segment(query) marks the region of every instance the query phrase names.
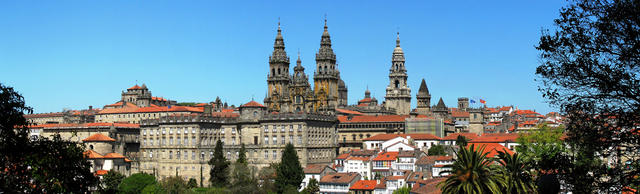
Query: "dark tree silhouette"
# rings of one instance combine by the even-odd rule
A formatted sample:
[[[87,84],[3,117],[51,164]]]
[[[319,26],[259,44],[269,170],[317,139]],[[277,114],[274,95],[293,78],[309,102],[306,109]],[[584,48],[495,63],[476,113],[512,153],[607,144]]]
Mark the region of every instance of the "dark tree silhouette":
[[[275,183],[279,192],[283,193],[288,185],[297,189],[301,184],[304,177],[304,173],[298,158],[297,153],[292,144],[288,143],[285,147],[281,160],[280,164],[277,169],[277,175]]]
[[[229,182],[228,177],[229,179],[229,170],[228,168],[230,164],[228,160],[224,157],[223,150],[223,146],[222,141],[218,140],[214,149],[214,155],[208,162],[211,167],[210,176],[210,181],[212,186],[221,187],[226,187]]]
[[[560,11],[560,17],[554,21],[558,29],[554,32],[544,31],[536,48],[541,52],[541,63],[536,72],[540,79],[542,95],[563,114],[567,115],[568,122],[566,128],[568,137],[566,141],[571,149],[566,156],[566,164],[560,166],[560,176],[574,193],[618,192],[631,185],[638,185],[639,181],[636,177],[640,173],[639,169],[630,166],[637,166],[640,153],[639,146],[640,92],[640,3],[636,0],[598,0],[594,1],[580,0],[572,3]]]
[[[28,121],[23,117],[25,113],[32,113],[32,109],[25,105],[24,98],[10,87],[0,84],[0,191],[11,193],[87,193],[91,187],[97,186],[98,180],[90,170],[90,163],[84,159],[84,146],[71,141],[62,140],[58,134],[51,139],[47,138],[29,139]]]

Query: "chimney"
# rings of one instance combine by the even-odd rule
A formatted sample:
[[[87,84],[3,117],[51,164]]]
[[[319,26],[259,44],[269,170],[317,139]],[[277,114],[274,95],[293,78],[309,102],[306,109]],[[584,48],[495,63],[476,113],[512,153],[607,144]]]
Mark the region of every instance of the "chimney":
[[[88,110],[92,110],[92,106],[90,105],[88,109]]]

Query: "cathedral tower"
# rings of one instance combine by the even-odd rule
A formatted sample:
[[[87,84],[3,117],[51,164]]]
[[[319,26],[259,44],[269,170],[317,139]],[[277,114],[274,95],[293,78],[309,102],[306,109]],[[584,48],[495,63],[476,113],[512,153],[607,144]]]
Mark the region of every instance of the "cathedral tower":
[[[422,80],[417,96],[416,94],[417,104],[416,112],[419,114],[425,115],[429,114],[430,110],[430,104],[431,96],[427,87],[425,79],[422,79]]]
[[[298,51],[298,58],[296,62],[296,66],[294,68],[294,72],[291,87],[290,86],[291,91],[290,93],[293,99],[293,102],[291,110],[295,112],[310,112],[312,106],[315,101],[314,95],[309,83],[308,78],[304,71],[305,69],[301,64],[300,54]]]
[[[275,111],[288,111],[288,106],[287,104],[290,99],[288,95],[288,87],[290,80],[289,68],[290,60],[286,53],[285,48],[284,42],[280,26],[280,22],[278,22],[278,26],[277,35],[275,39],[272,55],[269,58],[269,62],[270,72],[267,79],[268,85],[268,92],[264,102],[270,112]]]
[[[390,82],[386,89],[385,104],[385,108],[391,108],[395,109],[396,114],[401,115],[406,115],[410,113],[411,90],[407,84],[407,75],[405,65],[405,59],[403,51],[400,45],[399,32],[396,41],[396,46],[393,52],[392,57],[392,63],[389,75],[389,80]]]
[[[340,73],[336,66],[336,57],[331,46],[331,41],[327,25],[327,20],[325,19],[324,31],[321,37],[320,49],[316,55],[316,70],[314,74],[314,90],[317,99],[315,109],[318,111],[334,111],[338,105],[339,93]],[[346,104],[346,95],[343,97]],[[344,92],[346,94],[346,86]]]

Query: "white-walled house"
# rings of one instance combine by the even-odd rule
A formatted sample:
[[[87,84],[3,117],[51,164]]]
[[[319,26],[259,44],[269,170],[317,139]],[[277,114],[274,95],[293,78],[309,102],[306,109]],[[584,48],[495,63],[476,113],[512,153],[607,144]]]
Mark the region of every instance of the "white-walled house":
[[[349,188],[356,182],[361,179],[360,173],[351,172],[353,173],[334,173],[323,176],[319,182],[320,193],[325,194],[330,194],[349,193]]]
[[[351,156],[344,160],[344,171],[347,172],[355,172],[360,174],[363,179],[372,179],[372,157],[366,156]]]
[[[324,164],[308,164],[304,169],[305,176],[300,186],[299,191],[303,190],[309,183],[311,179],[315,179],[319,182],[322,177],[328,174],[336,173],[336,170],[335,170]]]

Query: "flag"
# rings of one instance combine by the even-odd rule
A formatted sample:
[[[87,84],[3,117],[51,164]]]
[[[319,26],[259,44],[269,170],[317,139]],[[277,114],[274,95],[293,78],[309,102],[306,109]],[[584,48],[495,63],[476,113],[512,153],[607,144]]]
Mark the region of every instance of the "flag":
[[[171,105],[168,105],[168,109],[172,108],[171,107]]]
[[[485,104],[486,104],[486,101],[482,99],[480,99],[480,103]]]
[[[476,103],[476,101],[472,99],[471,98],[470,103]]]

